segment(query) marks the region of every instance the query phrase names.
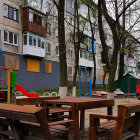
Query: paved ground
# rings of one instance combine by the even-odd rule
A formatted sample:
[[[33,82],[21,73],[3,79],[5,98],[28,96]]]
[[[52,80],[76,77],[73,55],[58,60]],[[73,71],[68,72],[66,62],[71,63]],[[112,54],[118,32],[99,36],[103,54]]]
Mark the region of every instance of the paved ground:
[[[83,132],[81,132],[81,140],[88,140],[88,134],[89,120],[89,114],[95,113],[93,114],[106,114],[106,108],[101,108],[99,109],[95,109],[87,110],[86,113],[85,120],[86,118],[85,123],[85,131]],[[128,98],[124,99],[115,99],[115,106],[113,108],[113,115],[117,115],[117,105],[129,103],[136,102],[140,102],[140,100],[139,100],[135,98],[126,99]]]

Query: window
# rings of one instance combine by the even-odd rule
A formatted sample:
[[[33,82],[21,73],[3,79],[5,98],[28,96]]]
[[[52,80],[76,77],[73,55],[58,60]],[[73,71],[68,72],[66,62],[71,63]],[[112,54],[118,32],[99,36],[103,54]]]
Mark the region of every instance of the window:
[[[105,79],[109,79],[109,73],[106,73],[106,75]]]
[[[72,67],[68,67],[68,71],[67,69],[68,72],[68,75],[72,76]]]
[[[74,9],[74,0],[70,0],[70,7]]]
[[[24,45],[27,45],[27,34],[24,34]]]
[[[33,22],[33,13],[31,12],[29,12],[29,21],[32,22]]]
[[[46,21],[44,16],[42,19],[42,26],[45,27],[46,27]]]
[[[5,54],[6,57],[11,61],[12,65],[12,69],[15,70],[19,70],[19,56],[15,55],[13,55]],[[5,67],[8,67],[8,60],[6,58],[4,62],[5,63]]]
[[[18,44],[17,40],[18,42],[18,35],[16,34],[14,34],[14,44]]]
[[[98,72],[98,78],[101,79],[103,78],[103,72]]]
[[[73,34],[70,33],[69,36],[69,40],[72,44],[74,42],[74,38]]]
[[[39,47],[44,49],[44,38],[40,36],[27,32],[25,32],[23,36],[24,38],[24,45],[28,45],[36,47]],[[6,36],[6,35],[5,34],[5,36]]]
[[[90,78],[91,76],[91,70],[89,69],[87,69],[87,78]]]
[[[16,21],[18,21],[18,10],[12,7],[5,4],[4,5],[4,9],[3,13],[4,11],[4,16]]]
[[[39,60],[28,58],[27,61],[27,71],[30,72],[40,72],[40,64]]]
[[[29,21],[37,24],[45,27],[45,17],[42,17],[44,16],[37,14],[39,13],[34,13],[34,12],[30,10],[29,13]]]
[[[7,17],[8,17],[8,6],[4,4],[4,16]]]
[[[41,25],[42,25],[42,17],[38,15],[38,24]]]
[[[82,58],[82,50],[80,50],[80,58]]]
[[[138,73],[140,73],[140,62],[138,62]]]
[[[82,51],[82,57],[86,59],[87,58],[86,51]]]
[[[45,62],[45,73],[51,74],[52,72],[52,63],[50,62]]]
[[[6,31],[4,31],[4,41],[7,42],[8,42],[8,32]]]
[[[18,46],[18,34],[12,32],[6,31],[4,31],[4,43],[8,43],[9,44]]]
[[[42,39],[38,38],[38,47],[41,47],[41,40]]]
[[[56,28],[55,31],[56,37],[58,37],[58,28]]]
[[[59,46],[56,46],[56,55],[60,56],[59,55]]]
[[[69,58],[72,59],[73,57],[73,51],[69,50],[68,53]]]
[[[51,6],[48,2],[47,5],[47,11],[45,12],[50,13],[51,8],[49,7]]]
[[[47,43],[45,48],[45,52],[48,53],[52,52],[51,51],[51,44],[49,43]]]
[[[9,43],[13,44],[13,33],[11,32],[9,32]]]
[[[11,7],[9,7],[9,18],[12,19],[13,19],[13,8]]]
[[[37,38],[33,37],[33,46],[36,46],[36,39]]]
[[[44,50],[44,41],[41,42],[41,46]]]
[[[18,10],[16,9],[14,9],[14,20],[18,20]]]
[[[37,23],[37,15],[35,14],[33,14],[33,22],[36,23]]]
[[[32,45],[33,43],[32,42],[32,36],[29,36],[29,45],[33,46]]]
[[[49,33],[50,35],[51,31],[51,24],[47,23],[47,33]]]
[[[89,60],[93,61],[93,54],[91,53],[89,53]]]

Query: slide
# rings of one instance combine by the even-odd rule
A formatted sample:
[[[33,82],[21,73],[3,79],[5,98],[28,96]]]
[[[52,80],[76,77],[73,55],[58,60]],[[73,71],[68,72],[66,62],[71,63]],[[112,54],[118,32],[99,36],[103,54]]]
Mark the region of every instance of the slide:
[[[35,94],[31,94],[29,93],[23,88],[18,84],[14,87],[24,95],[30,98],[39,98],[39,95]]]

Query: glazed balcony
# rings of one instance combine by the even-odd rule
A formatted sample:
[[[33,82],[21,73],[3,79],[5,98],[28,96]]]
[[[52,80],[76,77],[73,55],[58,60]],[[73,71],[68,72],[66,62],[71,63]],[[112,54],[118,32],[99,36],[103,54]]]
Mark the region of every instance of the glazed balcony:
[[[45,21],[45,17],[43,15],[35,13],[36,12],[28,8],[24,8],[26,9],[23,9],[23,31],[29,31],[37,34],[42,36],[46,36],[46,32]]]

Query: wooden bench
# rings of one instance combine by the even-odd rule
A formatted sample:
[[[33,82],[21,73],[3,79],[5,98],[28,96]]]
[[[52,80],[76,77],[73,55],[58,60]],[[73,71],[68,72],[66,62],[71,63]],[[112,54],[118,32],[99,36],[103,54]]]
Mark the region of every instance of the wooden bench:
[[[9,140],[7,139],[22,140],[57,140],[57,138],[62,138],[65,140],[67,140],[69,135],[70,125],[72,125],[73,121],[71,120],[66,120],[49,123],[48,123],[46,115],[46,111],[44,108],[40,107],[23,106],[7,104],[0,104],[0,139],[4,139]],[[67,122],[67,126],[65,125]]]
[[[60,105],[57,107],[58,106],[52,107],[53,106],[47,107],[47,118],[49,122],[62,120],[66,119],[70,119],[71,117],[72,112],[71,114],[71,108],[65,107],[61,107]],[[60,96],[54,96],[50,97],[46,97],[32,98],[24,98],[16,99],[17,106],[18,105],[27,105],[25,106],[30,105],[41,106],[42,102],[40,101],[45,100],[60,99]],[[63,114],[67,112],[67,115]]]
[[[134,103],[132,104],[119,105],[118,108],[118,116],[104,115],[90,114],[90,118],[89,135],[89,140],[134,140],[138,137],[140,130],[140,103]],[[107,121],[100,123],[100,118],[105,119],[107,119]]]

